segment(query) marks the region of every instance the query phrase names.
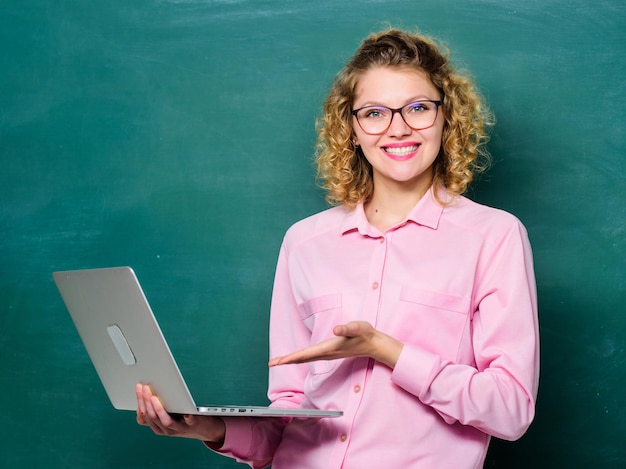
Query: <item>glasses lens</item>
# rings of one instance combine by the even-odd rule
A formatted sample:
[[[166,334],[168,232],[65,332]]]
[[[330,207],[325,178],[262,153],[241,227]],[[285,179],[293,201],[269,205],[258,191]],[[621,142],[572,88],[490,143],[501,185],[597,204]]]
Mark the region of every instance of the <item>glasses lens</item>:
[[[419,102],[411,103],[402,108],[402,114],[407,125],[416,130],[428,128],[434,123],[437,113],[437,106],[435,103],[428,101],[421,101]]]
[[[386,107],[378,106],[370,106],[359,109],[356,115],[358,121],[364,132],[371,134],[380,134],[385,132],[389,127],[393,117],[396,112],[400,112],[406,124],[415,130],[425,129],[433,125],[437,115],[437,105],[429,101],[420,101],[408,104],[400,110],[392,110]]]
[[[388,127],[391,120],[392,112],[390,109],[383,107],[378,107],[370,106],[358,110],[356,117],[364,132],[374,134],[383,133]]]

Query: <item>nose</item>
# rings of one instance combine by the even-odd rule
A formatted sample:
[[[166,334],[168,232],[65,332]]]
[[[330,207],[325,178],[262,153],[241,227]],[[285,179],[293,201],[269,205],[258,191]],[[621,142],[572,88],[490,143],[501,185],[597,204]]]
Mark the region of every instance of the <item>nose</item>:
[[[400,110],[393,110],[392,113],[391,121],[387,130],[387,135],[398,137],[410,134],[412,130],[405,121],[403,116]]]

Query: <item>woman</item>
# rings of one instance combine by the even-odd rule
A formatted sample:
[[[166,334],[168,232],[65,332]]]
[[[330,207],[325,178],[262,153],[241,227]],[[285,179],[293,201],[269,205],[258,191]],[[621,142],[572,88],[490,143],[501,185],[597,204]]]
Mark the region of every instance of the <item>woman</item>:
[[[138,386],[138,420],[158,433],[199,438],[214,450],[260,469],[272,463],[273,469],[390,467],[395,468],[482,468],[491,436],[512,440],[522,436],[533,419],[538,382],[538,327],[535,286],[530,247],[524,227],[510,214],[471,202],[462,196],[476,171],[482,170],[489,116],[470,80],[456,72],[431,39],[391,29],[368,37],[337,77],[328,96],[319,125],[318,174],[334,207],[295,224],[286,234],[278,260],[271,309],[269,397],[275,407],[341,409],[345,415],[336,419],[219,419],[186,416],[183,422],[172,420],[146,386]]]

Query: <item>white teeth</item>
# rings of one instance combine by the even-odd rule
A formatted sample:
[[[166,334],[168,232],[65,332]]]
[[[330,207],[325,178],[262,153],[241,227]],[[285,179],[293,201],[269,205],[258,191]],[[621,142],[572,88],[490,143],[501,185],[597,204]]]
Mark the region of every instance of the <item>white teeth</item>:
[[[384,150],[388,153],[396,155],[406,155],[415,151],[418,149],[419,145],[412,145],[414,146],[396,147],[384,147]]]

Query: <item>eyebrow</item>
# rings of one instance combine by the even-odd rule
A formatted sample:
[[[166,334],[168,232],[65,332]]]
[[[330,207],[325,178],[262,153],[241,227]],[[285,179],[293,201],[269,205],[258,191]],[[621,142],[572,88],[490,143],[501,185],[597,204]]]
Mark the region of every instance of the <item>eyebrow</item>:
[[[441,99],[433,99],[424,95],[420,95],[407,100],[401,107],[403,107],[409,104],[419,101],[437,101]],[[374,107],[380,106],[383,107],[391,108],[390,106],[381,102],[373,101],[368,101],[363,104],[358,106],[354,105],[353,104],[353,108]]]

